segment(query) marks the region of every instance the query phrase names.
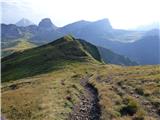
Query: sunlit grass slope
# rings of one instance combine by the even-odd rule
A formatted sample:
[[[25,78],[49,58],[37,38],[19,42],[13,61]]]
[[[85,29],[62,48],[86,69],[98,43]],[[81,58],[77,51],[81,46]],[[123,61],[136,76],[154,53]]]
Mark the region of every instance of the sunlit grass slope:
[[[7,41],[2,43],[2,57],[8,56],[9,55],[15,52],[19,51],[23,51],[27,49],[29,49],[37,46],[35,44],[30,42],[26,39],[20,38],[22,39],[18,39],[7,42]]]
[[[69,117],[68,116],[70,112],[71,112],[74,105],[79,102],[79,99],[82,94],[84,94],[84,89],[80,84],[80,80],[88,74],[90,73],[88,72],[93,72],[97,65],[98,64],[92,63],[74,63],[69,65],[68,65],[63,69],[61,69],[44,74],[38,75],[28,78],[21,79],[14,81],[2,83],[2,115],[3,117],[8,119],[9,120],[64,120]]]
[[[98,90],[100,99],[100,103],[102,111],[102,117],[101,115],[102,120],[112,120],[110,119],[119,120],[159,120],[160,118],[160,66],[142,66],[128,67],[124,67],[112,65],[106,65],[97,70],[94,75],[90,79],[90,83],[94,85]]]
[[[97,89],[101,111],[101,120],[155,120],[159,119],[160,109],[160,66],[142,66],[128,67],[113,65],[105,65],[101,63],[101,59],[97,48],[94,46],[81,40],[77,40],[70,36],[66,36],[49,44],[15,53],[2,59],[2,117],[3,117],[9,120],[63,120],[67,119],[70,112],[72,112],[74,105],[79,102],[81,95],[86,93],[80,82],[82,80],[87,76],[89,77],[89,82]]]
[[[64,67],[64,66],[72,63],[81,62],[92,61],[97,62],[98,59],[100,62],[100,56],[98,50],[95,46],[91,46],[87,47],[87,43],[82,44],[77,40],[70,36],[66,36],[64,37],[59,39],[51,43],[35,48],[26,50],[22,52],[17,52],[13,54],[2,59],[2,82],[6,82],[6,81],[18,79],[26,77],[28,77],[43,73],[46,73],[53,70],[57,70]],[[93,49],[91,53],[90,49]]]
[[[93,72],[98,64],[100,66],[100,56],[97,48],[85,42],[77,40],[70,36],[66,36],[51,43],[35,48],[26,50],[21,52],[17,52],[13,54],[2,59],[2,116],[7,119],[12,120],[62,120],[66,119],[71,111],[72,111],[73,105],[79,102],[79,98],[84,92],[84,88],[80,84],[80,80],[92,71]]]

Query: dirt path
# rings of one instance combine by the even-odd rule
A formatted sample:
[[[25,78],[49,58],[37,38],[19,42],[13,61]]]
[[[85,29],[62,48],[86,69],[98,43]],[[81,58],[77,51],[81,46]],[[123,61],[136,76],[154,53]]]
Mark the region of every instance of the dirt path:
[[[98,101],[98,95],[97,91],[92,85],[88,83],[88,79],[87,77],[82,80],[81,81],[82,86],[84,86],[85,90],[85,95],[82,95],[80,99],[81,99],[81,102],[79,104],[75,105],[74,109],[73,107],[73,112],[70,114],[69,119],[70,120],[99,120],[100,118],[100,107],[98,103],[99,99]]]

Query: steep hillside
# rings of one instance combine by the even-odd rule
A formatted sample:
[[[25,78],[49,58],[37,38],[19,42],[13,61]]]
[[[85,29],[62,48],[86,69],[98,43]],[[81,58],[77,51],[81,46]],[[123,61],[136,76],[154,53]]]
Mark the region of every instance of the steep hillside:
[[[139,65],[137,63],[131,60],[127,57],[117,54],[108,49],[100,47],[98,47],[102,60],[106,63],[114,64],[121,65],[125,65],[130,66]]]
[[[32,48],[38,46],[26,39],[20,38],[18,39],[17,39],[10,41],[1,42],[2,48],[1,57],[5,57],[15,52],[21,51],[25,51],[24,50]]]
[[[10,47],[3,49],[2,55],[11,54],[9,56],[2,58],[2,81],[8,80],[15,79],[23,78],[24,76],[27,77],[51,71],[52,70],[57,69],[61,66],[63,66],[70,63],[80,61],[78,62],[92,61],[96,61],[96,60],[101,62],[102,58],[105,63],[109,63],[123,65],[137,65],[129,59],[114,53],[109,50],[105,49],[99,49],[95,46],[85,41],[80,39],[76,39],[70,36],[66,36],[64,37],[47,44],[36,48],[30,49],[29,48],[35,47],[34,45],[24,40],[20,40],[16,42],[13,43],[16,45],[10,45],[15,47]],[[15,52],[12,54],[10,53]]]
[[[77,41],[76,39],[70,36],[66,36],[64,37],[59,39],[55,41],[45,45],[35,48],[23,51],[24,52],[18,52],[14,53],[11,55],[4,58],[2,58],[2,82],[14,79],[18,79],[20,78],[32,76],[34,75],[48,72],[52,70],[56,70],[60,68],[60,66],[64,66],[75,62],[96,61],[95,59],[101,61],[101,59],[97,48],[96,47],[85,42],[85,43]]]
[[[17,52],[2,59],[2,89],[3,93],[2,98],[2,119],[15,120],[36,120],[45,119],[49,120],[64,119],[68,119],[69,115],[72,111],[74,105],[80,102],[80,96],[85,95],[85,89],[81,86],[80,82],[83,77],[93,68],[92,65],[96,67],[101,64],[96,60],[100,60],[100,56],[98,50],[95,46],[89,44],[83,41],[80,42],[74,38],[70,36],[66,36],[51,43],[35,48],[26,50],[22,52]]]

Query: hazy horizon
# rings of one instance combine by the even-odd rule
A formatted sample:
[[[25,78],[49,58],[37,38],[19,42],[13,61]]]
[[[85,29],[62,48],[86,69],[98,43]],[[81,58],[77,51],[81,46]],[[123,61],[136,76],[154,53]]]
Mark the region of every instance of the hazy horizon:
[[[1,23],[5,23],[7,24],[11,23],[15,23],[21,19],[24,18],[28,19],[34,23],[37,24],[39,23],[41,19],[46,18],[50,18],[55,25],[59,27],[81,20],[92,21],[94,21],[106,18],[110,20],[111,24],[114,28],[125,29],[135,28],[139,26],[144,25],[151,24],[156,22],[160,22],[160,18],[158,18],[157,11],[159,10],[158,5],[158,0],[147,0],[149,1],[141,0],[142,1],[134,0],[135,1],[127,0],[122,0],[118,1],[114,0],[97,0],[93,1],[89,0],[70,0],[66,1],[60,0],[52,0],[52,2],[48,0],[43,1],[31,0],[2,0],[1,5]]]

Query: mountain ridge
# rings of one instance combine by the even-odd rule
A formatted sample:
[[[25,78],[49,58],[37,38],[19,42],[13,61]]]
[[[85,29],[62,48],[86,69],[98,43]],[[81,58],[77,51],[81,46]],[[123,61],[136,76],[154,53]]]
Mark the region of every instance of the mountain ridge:
[[[32,76],[38,74],[44,73],[55,69],[59,69],[59,67],[62,67],[68,64],[71,64],[77,62],[83,62],[87,61],[98,62],[96,61],[99,60],[101,60],[100,57],[98,50],[96,47],[93,48],[95,53],[93,56],[88,51],[88,49],[84,48],[84,45],[83,45],[78,41],[74,38],[70,36],[66,36],[57,40],[45,45],[31,49],[26,50],[22,52],[17,52],[10,55],[4,58],[2,58],[2,78],[3,78],[2,82],[10,80],[11,78],[18,79],[23,77]],[[14,73],[10,74],[11,70]],[[94,57],[98,59],[97,60],[94,59]],[[14,78],[14,74],[16,73],[16,75]],[[12,62],[14,59],[14,63]],[[85,45],[87,45],[86,42]],[[25,70],[25,71],[23,70],[24,68]],[[8,74],[7,76],[5,75]],[[18,65],[18,69],[17,67]]]
[[[105,57],[103,57],[101,53],[99,48],[85,41],[80,39],[76,39],[70,35],[66,36],[65,36],[47,44],[22,51],[16,52],[6,57],[2,58],[2,75],[3,81],[7,80],[7,82],[11,78],[18,79],[22,77],[23,76],[32,76],[38,74],[44,73],[52,70],[56,70],[66,65],[67,64],[71,64],[77,62],[85,62],[102,64],[107,63],[111,63],[112,59],[115,58],[114,60],[114,64],[129,65],[136,65],[136,64],[129,60],[127,61],[121,56],[122,59],[119,59],[118,55],[108,51],[110,50],[103,49],[104,52],[105,50],[106,55],[108,54],[112,54],[112,57],[109,56],[107,59],[109,59],[104,61]],[[11,75],[10,73],[11,71],[15,71]],[[16,72],[16,77],[14,77],[14,73]],[[25,69],[25,71],[23,70],[21,69]]]
[[[44,23],[45,25],[40,24],[39,26],[35,25],[31,25],[26,27],[18,27],[14,25],[8,25],[2,24],[2,40],[3,44],[1,45],[8,44],[9,44],[10,40],[12,41],[21,38],[27,39],[28,41],[36,44],[39,45],[45,44],[64,36],[70,34],[77,38],[83,39],[92,44],[108,49],[112,50],[114,52],[128,57],[134,61],[141,64],[159,64],[159,62],[152,60],[145,62],[145,59],[139,59],[139,56],[143,56],[146,55],[138,51],[134,56],[133,52],[132,51],[136,51],[136,47],[132,47],[131,51],[129,46],[136,46],[134,45],[135,43],[139,44],[135,41],[139,41],[142,39],[148,34],[145,38],[146,39],[144,44],[146,44],[148,48],[150,44],[147,44],[147,39],[151,39],[150,35],[149,37],[148,35],[151,34],[157,37],[157,32],[151,31],[146,32],[142,31],[136,31],[116,29],[112,28],[112,27],[108,19],[102,19],[97,21],[91,22],[82,20],[74,23],[72,23],[63,27],[59,27],[55,26],[49,18],[45,18],[47,19],[43,19],[40,23]],[[156,54],[153,56],[158,56],[158,54],[154,52],[154,53],[150,54],[145,58],[147,59],[154,54]],[[150,45],[154,44],[151,41]],[[154,51],[158,51],[157,49]],[[129,53],[130,51],[133,53]],[[158,39],[159,41],[159,38],[155,38]]]

